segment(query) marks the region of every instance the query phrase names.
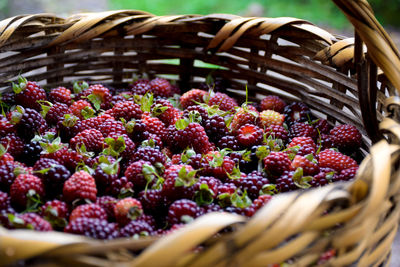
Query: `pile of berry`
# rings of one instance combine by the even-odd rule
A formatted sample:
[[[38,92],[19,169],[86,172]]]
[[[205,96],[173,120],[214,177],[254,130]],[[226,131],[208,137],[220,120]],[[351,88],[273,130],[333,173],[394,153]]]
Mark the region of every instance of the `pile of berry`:
[[[99,84],[75,83],[71,89],[59,87],[47,92],[34,82],[21,78],[13,86],[13,92],[3,94],[1,100],[3,113],[0,117],[0,225],[10,229],[27,228],[42,231],[56,230],[101,239],[166,234],[208,212],[225,211],[250,217],[277,193],[320,186],[336,181],[353,179],[358,167],[357,162],[347,155],[359,150],[362,134],[352,125],[331,126],[326,120],[315,118],[306,105],[300,102],[286,103],[277,96],[267,96],[259,103],[244,103],[239,106],[236,100],[222,92],[193,89],[179,96],[180,90],[162,78],[136,80],[126,91],[117,91]]]

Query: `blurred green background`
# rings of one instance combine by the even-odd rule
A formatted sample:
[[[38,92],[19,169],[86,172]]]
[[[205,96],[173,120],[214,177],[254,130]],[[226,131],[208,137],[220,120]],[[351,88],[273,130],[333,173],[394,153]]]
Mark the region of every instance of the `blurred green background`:
[[[265,16],[269,17],[288,16],[306,19],[320,26],[324,26],[329,28],[344,29],[350,28],[350,25],[344,16],[330,0],[252,0],[248,1],[244,0],[175,0],[171,1],[165,0],[0,0],[0,18],[8,17],[19,14],[46,12],[56,13],[63,16],[78,12],[87,11],[97,11],[113,9],[134,9],[143,10],[158,15],[181,14],[198,14],[225,13],[236,14],[246,16]],[[391,26],[400,27],[400,0],[369,0],[374,8],[377,17],[384,26]]]

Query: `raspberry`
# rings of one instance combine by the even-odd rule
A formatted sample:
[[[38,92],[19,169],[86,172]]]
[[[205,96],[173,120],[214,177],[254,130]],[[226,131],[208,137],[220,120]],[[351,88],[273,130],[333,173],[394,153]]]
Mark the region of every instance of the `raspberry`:
[[[63,228],[66,226],[68,217],[69,217],[69,210],[68,205],[64,202],[54,199],[56,200],[47,201],[40,209],[40,215],[44,218],[51,223],[53,228]]]
[[[23,153],[24,147],[24,143],[22,139],[20,137],[13,133],[9,133],[11,134],[8,134],[4,137],[0,138],[0,144],[3,145],[4,148],[6,148],[8,153],[12,156],[17,158]]]
[[[283,152],[271,152],[268,156],[263,159],[264,165],[265,170],[269,173],[275,176],[279,176],[280,175],[286,171],[290,170],[291,162],[287,154]]]
[[[263,130],[257,126],[256,126],[252,124],[245,124],[238,130],[238,134],[237,137],[239,144],[243,146],[244,147],[250,147],[256,145],[261,144],[263,140]]]
[[[99,130],[93,129],[88,129],[90,130],[85,130],[81,132],[74,137],[70,140],[70,145],[73,149],[77,149],[81,148],[82,145],[85,145],[87,151],[98,152],[100,152],[103,148],[104,138],[102,134]]]
[[[146,93],[151,91],[151,87],[149,83],[150,81],[145,79],[141,79],[135,82],[131,85],[130,86],[131,89],[133,94],[138,95],[145,95]]]
[[[346,124],[344,125],[339,125],[333,128],[330,132],[330,134],[333,140],[334,146],[338,148],[338,149],[347,150],[355,150],[359,148],[361,144],[361,141],[362,137],[360,133],[355,126]]]
[[[101,196],[96,199],[96,204],[103,208],[105,211],[109,220],[114,219],[115,217],[114,210],[115,204],[116,204],[118,200],[115,198],[111,196]]]
[[[78,122],[79,126],[78,125],[79,131],[79,132],[82,131],[90,129],[100,129],[100,126],[105,122],[111,120],[113,120],[113,117],[108,114],[103,114],[98,116],[83,120]]]
[[[110,223],[106,220],[95,218],[86,218],[78,218],[70,223],[64,230],[67,233],[82,235],[93,238],[106,240],[113,239],[118,237],[118,226],[114,223]]]
[[[122,122],[121,121],[117,121],[113,119],[107,119],[101,124],[100,125],[98,129],[103,135],[104,137],[108,137],[111,133],[119,135],[127,134],[127,132]]]
[[[292,123],[296,122],[305,122],[311,119],[311,112],[309,108],[305,103],[299,102],[293,102],[284,108],[285,120],[288,125],[294,124]]]
[[[157,96],[164,97],[168,97],[172,96],[172,87],[168,80],[165,80],[167,79],[157,77],[149,82],[149,86],[151,87],[151,91],[154,95],[156,98]]]
[[[261,112],[260,111],[259,119],[260,117],[260,122],[261,126],[265,128],[271,125],[283,125],[283,124],[285,117],[284,115],[272,110],[265,110]]]
[[[319,166],[322,167],[328,167],[333,169],[336,171],[342,171],[342,170],[354,167],[358,167],[358,165],[355,160],[339,152],[334,151],[334,150],[327,149],[322,151],[319,154]]]
[[[35,82],[29,81],[24,78],[20,77],[18,80],[19,84],[14,84],[13,82],[13,89],[16,95],[15,96],[15,100],[18,105],[22,105],[26,108],[30,108],[39,111],[41,107],[38,101],[45,100],[46,100],[46,94],[44,90]]]
[[[309,137],[310,137],[315,140],[318,134],[316,130],[310,125],[302,122],[296,122],[298,123],[294,123],[290,129],[290,136],[291,138],[304,136]]]
[[[46,122],[50,125],[55,125],[57,124],[59,120],[63,120],[64,119],[64,115],[70,113],[70,111],[68,105],[61,103],[55,103],[49,108],[45,116],[45,118]],[[45,108],[42,109],[45,110]]]
[[[231,135],[228,135],[223,137],[218,141],[217,146],[217,147],[221,149],[228,148],[229,148],[235,151],[240,150],[241,148],[238,141],[235,136]]]
[[[269,184],[269,180],[265,177],[261,173],[257,171],[253,171],[246,176],[248,177],[240,178],[232,181],[242,192],[246,191],[248,195],[251,199],[257,199],[260,193],[260,191],[263,187],[264,185]]]
[[[57,102],[65,104],[69,106],[71,105],[71,91],[68,89],[64,87],[58,87],[51,90],[48,97],[50,102],[55,103]]]
[[[284,171],[280,177],[276,179],[275,183],[277,188],[279,192],[285,192],[294,190],[298,189],[292,178],[293,178],[294,171]]]
[[[312,154],[308,154],[310,155],[307,155],[307,158],[303,156],[298,155],[297,154],[293,160],[291,165],[292,169],[296,170],[298,168],[302,168],[303,170],[303,174],[306,175],[313,175],[318,173],[319,172],[319,168],[317,164],[309,159],[308,156],[311,156],[312,158]]]
[[[72,211],[70,216],[69,217],[69,221],[70,223],[78,218],[83,218],[81,217],[88,218],[94,218],[106,220],[107,218],[107,214],[105,210],[100,206],[96,204],[85,204],[77,207],[73,210]]]
[[[180,223],[187,223],[192,220],[202,215],[202,211],[198,205],[193,201],[186,199],[181,199],[172,203],[170,207],[169,208],[167,219],[169,225],[172,225]]]
[[[37,161],[33,167],[34,170],[40,172],[36,175],[41,178],[44,184],[47,194],[48,195],[55,196],[62,192],[63,184],[71,175],[69,171],[65,166],[61,165],[55,160],[47,158],[42,158]],[[42,170],[45,173],[41,173]]]
[[[214,141],[215,142],[219,141],[222,137],[227,135],[229,131],[227,127],[226,126],[224,118],[220,116],[216,115],[213,116],[205,119],[203,119],[202,124],[210,140]]]
[[[158,99],[151,105],[152,114],[157,117],[167,126],[175,124],[178,119],[180,119],[181,115],[181,111],[173,107],[173,106],[168,100],[164,99]]]
[[[128,197],[123,199],[122,199],[117,202],[114,207],[114,213],[117,223],[121,226],[123,226],[127,224],[131,221],[136,219],[143,213],[143,209],[141,204],[139,200],[138,200],[134,198]]]
[[[84,100],[79,100],[75,102],[69,107],[72,114],[76,116],[80,119],[85,119],[92,116],[93,113],[93,116],[95,112],[94,111],[91,104],[88,101]]]
[[[96,199],[97,191],[95,181],[91,175],[84,171],[80,171],[73,174],[64,184],[63,188],[63,192],[64,198],[66,202],[70,203],[78,199],[82,200],[87,199],[94,202]]]
[[[120,118],[122,118],[126,120],[124,121],[129,121],[132,119],[140,119],[143,113],[143,112],[138,104],[137,104],[133,101],[125,101],[123,102],[118,103],[110,110],[108,110],[109,114],[109,115],[113,116],[116,120],[120,120]]]
[[[274,139],[280,139],[285,142],[287,141],[288,137],[288,132],[283,126],[279,125],[269,125],[264,131],[266,134],[266,138],[270,137]]]
[[[147,236],[153,235],[154,229],[147,223],[143,221],[131,221],[121,229],[120,228],[119,237],[133,238],[132,237]]]
[[[142,116],[142,121],[145,125],[145,131],[156,135],[160,137],[162,141],[164,139],[167,131],[165,125],[162,121],[155,117],[146,116]]]
[[[280,97],[273,95],[268,95],[263,98],[260,103],[260,108],[262,111],[265,110],[271,110],[281,113],[283,112],[286,105],[286,104]]]
[[[53,229],[50,223],[41,217],[37,214],[33,213],[25,213],[23,214],[18,216],[18,218],[22,220],[24,222],[22,227],[18,225],[18,228],[27,228],[32,229],[36,231],[52,231]]]
[[[26,208],[29,203],[29,199],[35,195],[36,195],[40,198],[43,198],[45,194],[44,187],[42,181],[36,176],[28,174],[20,174],[16,178],[11,185],[10,190],[10,197],[13,204],[17,207],[22,209]]]
[[[218,92],[213,95],[210,95],[210,98],[208,104],[210,106],[217,105],[220,110],[226,111],[230,111],[234,110],[234,108],[238,106],[236,100],[228,96],[227,94]]]
[[[197,89],[191,89],[183,94],[180,98],[180,102],[181,106],[185,109],[193,105],[197,105],[196,102],[199,103],[204,103],[205,98],[208,96],[208,92],[203,90]]]

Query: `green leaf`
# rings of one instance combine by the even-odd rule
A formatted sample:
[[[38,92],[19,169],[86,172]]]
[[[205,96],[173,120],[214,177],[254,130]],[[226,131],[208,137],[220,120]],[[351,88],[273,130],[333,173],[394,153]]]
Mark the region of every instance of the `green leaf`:
[[[87,95],[89,96],[87,97],[97,111],[100,110],[101,105],[103,101],[103,100],[102,96],[101,96],[97,94],[89,94],[91,95]]]
[[[143,211],[140,207],[136,206],[134,206],[130,208],[129,207],[128,216],[126,216],[132,220],[133,220],[137,219],[141,214],[142,216]]]
[[[185,129],[189,124],[189,120],[187,119],[181,119],[179,120],[175,123],[175,125],[176,129],[181,130]]]
[[[123,121],[125,128],[127,132],[128,133],[132,133],[134,132],[134,128],[136,124],[136,123],[135,119],[133,119],[128,122],[127,123]],[[121,119],[123,119],[122,117]]]
[[[181,155],[181,159],[183,163],[185,163],[192,157],[196,155],[196,153],[193,149],[189,148],[188,148],[186,149],[185,149]]]
[[[49,154],[54,153],[59,150],[65,146],[67,145],[62,143],[61,144],[61,139],[62,138],[58,137],[55,139],[50,143],[49,143],[42,139],[43,140],[39,141],[40,143],[41,148],[42,146],[43,151]]]
[[[189,121],[189,123],[201,123],[202,119],[201,114],[196,110],[192,111],[190,111],[188,115]]]
[[[240,179],[241,177],[241,172],[238,166],[235,166],[232,171],[231,173],[227,173],[229,179],[236,180],[236,179]]]
[[[45,118],[48,112],[52,106],[53,104],[51,102],[47,101],[38,101],[36,102],[40,102],[41,106],[42,109],[40,113],[43,118]]]
[[[246,191],[241,195],[239,195],[238,192],[235,192],[231,197],[231,201],[233,206],[238,208],[242,208],[242,209],[250,206],[252,203],[251,199],[247,196],[247,192]]]
[[[303,168],[299,167],[298,167],[293,174],[292,180],[295,182],[299,182],[303,176]]]
[[[81,114],[84,119],[88,119],[93,117],[95,116],[95,112],[91,107],[87,106],[85,107],[81,110]]]
[[[142,141],[141,146],[142,147],[153,147],[153,149],[156,145],[155,141],[153,140],[155,139],[149,139]]]
[[[218,204],[223,208],[224,208],[231,205],[232,204],[231,201],[231,195],[228,193],[221,193],[223,194],[219,194],[217,198],[218,198]]]
[[[153,116],[156,116],[157,117],[162,114],[169,108],[168,106],[164,106],[160,104],[157,104],[153,107],[152,112]]]
[[[266,146],[261,146],[259,147],[258,147],[256,151],[256,155],[259,160],[261,160],[268,156],[270,153],[270,151],[268,147]]]
[[[299,181],[294,181],[295,185],[300,188],[305,189],[309,188],[312,186],[308,183],[313,180],[313,177],[311,176],[306,176],[302,177]]]
[[[114,157],[118,157],[126,148],[125,140],[123,136],[119,136],[117,139],[111,138],[109,137],[105,138],[105,143],[109,146],[103,150],[103,154],[109,155]]]
[[[5,154],[7,153],[7,149],[1,144],[0,145],[0,157],[1,157]]]
[[[13,124],[18,124],[20,121],[25,111],[23,107],[18,105],[12,112],[11,110],[11,118],[10,122]]]
[[[153,103],[153,100],[154,98],[152,93],[147,92],[141,99],[140,102],[140,104],[142,111],[147,112],[151,112],[151,107]]]
[[[8,219],[14,227],[19,228],[24,226],[25,225],[25,221],[22,219],[18,217],[13,214],[9,213],[10,214],[7,214]]]

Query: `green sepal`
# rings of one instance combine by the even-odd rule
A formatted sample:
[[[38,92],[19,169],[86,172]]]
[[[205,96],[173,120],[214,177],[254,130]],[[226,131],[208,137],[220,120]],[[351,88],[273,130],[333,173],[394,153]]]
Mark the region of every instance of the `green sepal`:
[[[228,176],[229,179],[236,180],[241,178],[241,174],[242,174],[238,166],[235,166],[232,171],[233,172],[229,173],[226,172]]]
[[[11,213],[7,214],[7,216],[9,221],[14,227],[19,228],[24,227],[25,225],[25,221],[22,219],[18,217]]]
[[[178,176],[175,181],[175,186],[178,187],[182,186],[187,187],[189,187],[195,184],[196,180],[195,178],[197,171],[198,170],[192,170],[188,172],[185,166],[184,166],[179,170],[178,175]]]
[[[111,155],[109,156],[117,157],[126,149],[126,145],[125,140],[123,136],[120,136],[116,139],[109,137],[105,138],[105,142],[108,146],[108,147],[104,149],[102,153],[106,155]]]
[[[195,220],[194,219],[194,218],[188,215],[183,215],[182,217],[181,215],[180,221],[183,223],[187,224]]]
[[[34,212],[38,211],[38,207],[42,204],[40,197],[35,190],[31,189],[27,192],[26,197],[27,195],[27,209],[22,212],[23,213],[30,212]]]
[[[92,103],[94,107],[97,111],[100,110],[102,102],[103,102],[103,99],[100,95],[96,94],[91,94],[87,96],[87,99]]]
[[[27,172],[26,168],[22,167],[16,167],[15,169],[14,167],[13,173],[15,177],[17,177],[21,174],[28,174],[28,170]]]
[[[238,192],[235,192],[235,193],[231,195],[231,200],[232,206],[239,208],[245,208],[249,207],[252,203],[251,199],[248,196],[246,190],[245,190],[242,195],[239,195]]]
[[[0,146],[0,157],[2,157],[5,153],[6,155],[7,151],[6,147],[4,147],[1,143]]]
[[[91,107],[87,106],[85,107],[81,110],[81,114],[84,119],[88,119],[93,117],[95,116],[95,112]]]
[[[193,149],[189,148],[188,148],[184,150],[181,155],[181,159],[183,163],[185,163],[192,157],[196,155],[196,153]]]
[[[48,112],[53,105],[51,102],[42,100],[38,100],[40,101],[36,101],[41,105],[42,111],[41,109],[40,113],[43,118],[45,118]]]
[[[157,117],[162,114],[169,108],[168,106],[164,106],[160,104],[156,104],[153,108],[152,111],[152,115]]]
[[[136,220],[137,218],[143,214],[143,210],[140,208],[136,206],[129,208],[129,210],[127,216],[128,218],[132,220]]]
[[[257,158],[260,160],[264,159],[266,157],[270,154],[270,151],[268,146],[261,146],[257,148],[256,153]]]
[[[261,190],[259,192],[260,195],[266,195],[264,194],[273,195],[278,193],[278,192],[277,188],[275,184],[267,184],[263,185]]]
[[[19,76],[17,82],[18,83],[12,83],[12,88],[15,94],[21,93],[22,91],[26,89],[26,85],[28,82],[29,81],[25,78],[21,76]]]
[[[78,94],[85,90],[89,87],[89,84],[87,82],[83,81],[77,81],[73,83],[73,90],[74,94]]]
[[[219,205],[223,208],[230,206],[231,206],[232,202],[231,201],[231,195],[228,193],[222,193],[217,196],[218,202]]]
[[[150,147],[154,148],[156,145],[155,141],[153,140],[155,139],[150,138],[152,139],[147,139],[143,141],[142,140],[141,147]]]
[[[13,111],[11,111],[11,118],[10,122],[15,125],[19,123],[25,112],[24,108],[21,106],[17,105]]]
[[[179,119],[175,124],[176,129],[178,130],[182,130],[186,128],[189,124],[189,120],[185,118],[183,119]]]
[[[128,134],[133,133],[135,125],[136,125],[136,123],[135,119],[132,119],[128,122],[125,121],[125,119],[121,118],[121,120],[123,123],[126,130]]]
[[[109,162],[107,158],[107,162],[99,162],[101,163],[97,166],[100,167],[106,174],[111,175],[116,175],[118,173],[119,169],[119,163],[121,159],[120,157],[119,159],[115,161],[112,163]],[[106,158],[108,157],[103,157]]]
[[[294,182],[297,187],[304,189],[310,188],[312,186],[308,183],[313,180],[313,177],[311,176],[303,176],[298,182]]]
[[[209,188],[207,184],[202,183],[200,186],[198,191],[196,192],[194,197],[195,201],[199,206],[211,204],[214,200],[215,193]]]
[[[122,188],[120,192],[119,193],[117,198],[119,199],[123,199],[128,197],[132,197],[134,194],[134,192],[132,188]]]
[[[71,127],[75,126],[77,122],[79,119],[78,117],[70,114],[65,114],[64,117],[62,124],[66,127]]]
[[[202,119],[201,115],[197,110],[194,110],[190,111],[188,115],[189,123],[201,123]]]
[[[61,143],[61,139],[62,138],[58,137],[51,142],[50,143],[43,140],[43,138],[40,142],[39,140],[40,144],[41,148],[42,146],[43,151],[49,154],[54,153],[59,150],[65,146],[66,146],[65,144]]]

